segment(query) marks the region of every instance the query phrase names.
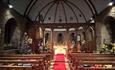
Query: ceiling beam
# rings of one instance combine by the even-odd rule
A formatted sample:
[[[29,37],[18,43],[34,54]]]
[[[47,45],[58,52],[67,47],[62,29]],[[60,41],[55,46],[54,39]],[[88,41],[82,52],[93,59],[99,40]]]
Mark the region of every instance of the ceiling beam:
[[[84,0],[84,1],[88,6],[93,16],[94,15],[96,14],[94,13],[92,8],[91,5],[92,4],[89,4],[88,0]]]
[[[43,23],[47,15],[50,10],[55,4],[54,2],[53,5],[52,3],[46,12],[44,16],[43,21]]]
[[[95,13],[96,16],[98,14],[96,9],[94,5],[91,0],[88,0],[93,8],[93,9]]]
[[[36,4],[37,0],[35,0],[31,6],[30,7],[27,13],[28,16],[30,12],[34,5]]]
[[[61,2],[62,7],[64,11],[65,18],[66,24],[67,22],[67,16],[65,8],[63,3]]]
[[[56,21],[57,11],[59,3],[57,3],[54,15],[54,23]]]
[[[67,1],[65,4],[70,8],[76,18],[76,22],[79,23],[78,18],[74,10]]]
[[[85,21],[86,22],[87,22],[86,18],[84,14],[79,7],[75,4],[67,0],[67,2],[68,2],[72,5],[77,9],[79,10],[79,11],[82,15]]]
[[[31,4],[34,0],[31,0],[27,6],[24,12],[24,16],[25,16]]]
[[[36,16],[34,21],[38,21],[37,20],[40,14],[46,7],[54,2],[55,1],[52,1],[48,3],[38,12],[37,16]]]

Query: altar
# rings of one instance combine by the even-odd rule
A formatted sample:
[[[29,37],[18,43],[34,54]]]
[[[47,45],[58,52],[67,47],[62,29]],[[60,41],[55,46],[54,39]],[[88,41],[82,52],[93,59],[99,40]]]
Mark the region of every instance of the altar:
[[[67,50],[67,46],[65,45],[56,45],[58,46],[54,46],[54,54],[62,54],[66,55]]]
[[[37,49],[41,49],[38,47],[43,46],[41,47],[49,49],[47,50],[48,52],[51,51],[49,52],[55,51],[54,53],[56,54],[61,53],[66,54],[67,50],[71,50],[73,52],[79,52],[78,50],[78,44],[80,49],[79,50],[85,52],[94,52],[92,51],[96,49],[95,40],[95,24],[92,24],[88,23],[90,24],[79,23],[75,24],[77,23],[72,23],[72,26],[71,23],[65,24],[67,23],[59,23],[51,24],[53,23],[49,24],[40,24],[42,23],[36,22],[36,24],[32,24],[27,27],[29,28],[27,32],[28,36],[29,37],[33,39],[32,46],[31,44],[32,50],[34,53]],[[39,25],[37,24],[39,23]],[[40,43],[40,46],[39,45]]]

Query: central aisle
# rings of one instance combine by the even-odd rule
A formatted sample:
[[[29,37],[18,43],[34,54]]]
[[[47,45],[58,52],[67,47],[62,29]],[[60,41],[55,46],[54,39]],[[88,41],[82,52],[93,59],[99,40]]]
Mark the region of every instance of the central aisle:
[[[64,54],[58,54],[54,56],[54,62],[52,70],[66,70],[65,62],[65,58]]]
[[[65,46],[59,45],[61,46],[55,46],[54,49],[55,52],[53,53],[55,53],[54,56],[53,60],[51,61],[51,65],[49,70],[70,70],[69,64],[67,58],[66,59],[67,55],[66,57],[66,51],[67,47]]]

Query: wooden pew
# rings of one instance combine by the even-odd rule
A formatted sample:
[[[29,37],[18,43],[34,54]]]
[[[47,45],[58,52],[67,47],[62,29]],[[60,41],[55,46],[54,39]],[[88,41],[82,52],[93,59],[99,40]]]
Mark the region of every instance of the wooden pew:
[[[32,67],[26,66],[0,66],[0,70],[33,70]]]
[[[9,68],[11,70],[10,68],[15,67],[13,66],[17,67],[16,66],[18,67],[19,66],[22,67],[20,66],[24,67],[23,66],[27,68],[29,63],[29,67],[32,67],[32,69],[34,64],[39,64],[39,69],[44,70],[46,69],[43,69],[43,61],[45,60],[41,59],[36,59],[38,60],[0,60],[0,62],[2,65],[0,67],[1,70],[2,68],[5,69],[4,65],[5,66],[7,66],[6,69],[9,67]],[[9,66],[11,65],[9,64],[14,64],[14,66],[13,65]],[[20,65],[17,64],[22,64]],[[26,66],[23,65],[28,65]]]
[[[3,57],[34,57],[32,58],[37,57],[45,57],[46,60],[49,61],[53,58],[52,54],[48,53],[45,53],[41,54],[15,54],[17,55],[13,54],[11,54],[0,56]]]
[[[19,56],[21,57],[0,57],[0,63],[26,63],[37,64],[41,64],[42,69],[44,65],[47,69],[45,62],[47,61],[45,57],[42,56],[40,57],[41,56],[37,57],[32,56],[28,57],[23,57]]]
[[[19,54],[13,55],[15,54],[11,55],[13,54],[9,55],[5,55],[1,57],[0,58],[0,63],[3,64],[10,64],[14,63],[17,64],[21,63],[24,64],[28,64],[28,63],[33,65],[28,67],[29,66],[26,66],[22,67],[24,66],[17,66],[19,65],[15,66],[8,66],[0,65],[0,70],[8,70],[6,69],[11,70],[12,70],[12,68],[15,70],[19,69],[22,70],[26,69],[24,70],[28,69],[27,70],[29,69],[30,70],[34,69],[35,70],[47,70],[48,68],[48,63],[49,65],[48,61],[49,63],[51,56],[51,54],[33,54],[35,55],[29,54],[30,55],[26,54],[22,54],[24,55]]]
[[[83,56],[83,57],[87,56],[85,57],[94,56],[92,57],[97,56],[95,57],[99,56],[101,56],[105,57],[103,56],[107,57],[107,56],[111,57],[115,57],[115,54],[102,54],[90,53],[71,53],[72,57],[73,55],[76,56],[80,56],[78,57]]]
[[[79,68],[79,70],[115,70],[115,68],[102,68],[104,67],[100,68],[102,67],[98,68],[94,68],[86,67],[88,68],[85,67],[81,67],[83,68]]]
[[[70,60],[72,64],[72,67],[74,67],[73,70],[114,70],[115,68],[108,68],[110,69],[100,67],[99,69],[99,67],[94,69],[95,68],[87,67],[83,67],[84,64],[89,64],[90,66],[94,66],[96,64],[106,65],[107,64],[115,65],[115,55],[111,54],[100,54],[86,53],[72,53],[70,56]]]

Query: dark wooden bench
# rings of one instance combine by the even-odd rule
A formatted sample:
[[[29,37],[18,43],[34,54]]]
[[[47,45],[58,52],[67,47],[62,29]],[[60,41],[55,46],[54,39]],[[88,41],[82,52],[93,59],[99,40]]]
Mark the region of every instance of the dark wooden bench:
[[[51,54],[33,54],[35,55],[31,54],[26,54],[20,55],[22,54],[18,54],[14,55],[16,54],[13,54],[9,55],[5,55],[1,57],[0,58],[0,62],[1,66],[0,64],[0,70],[8,70],[6,69],[11,70],[12,70],[12,68],[15,70],[19,69],[22,70],[24,69],[27,70],[25,69],[29,70],[27,69],[33,70],[31,69],[38,70],[47,70],[49,65],[50,57],[51,59]],[[22,66],[25,64],[30,64],[30,66]],[[7,64],[15,64],[11,66],[10,66]],[[17,65],[19,64],[23,64],[21,66]]]
[[[85,67],[81,67],[83,68],[79,68],[79,70],[115,70],[115,68],[103,68],[99,67],[101,68],[97,68]]]
[[[99,56],[103,57],[101,56],[105,57],[109,56],[110,57],[114,57],[115,55],[115,54],[102,54],[90,53],[71,53],[72,57],[73,55],[76,56],[82,57],[80,56],[87,57],[92,56],[95,57],[99,57],[97,56],[101,57]]]
[[[35,68],[35,65],[39,66],[37,68],[41,69],[41,70],[45,70],[45,67],[44,66],[46,65],[44,64],[44,59],[36,59],[36,60],[24,59],[24,60],[19,59],[18,60],[16,59],[16,60],[0,60],[1,66],[0,67],[1,69],[4,68],[5,69],[5,67],[4,66],[9,66],[6,69],[9,67],[9,68],[12,68],[12,67],[17,66],[17,67],[20,66],[21,67],[22,66],[23,67],[23,66],[27,68],[28,66],[33,68]],[[11,65],[12,63],[13,65]],[[21,64],[19,65],[19,64]],[[29,65],[28,65],[29,64]],[[11,65],[11,66],[10,66]]]
[[[111,70],[115,69],[115,68],[108,68],[110,69],[100,67],[99,69],[99,67],[94,69],[95,68],[90,68],[93,66],[96,64],[99,65],[97,64],[105,65],[109,64],[113,66],[115,65],[115,55],[111,54],[100,54],[86,53],[71,53],[70,57],[69,55],[70,58],[69,58],[72,64],[73,70]],[[88,65],[92,66],[90,67],[84,67],[84,64]]]

